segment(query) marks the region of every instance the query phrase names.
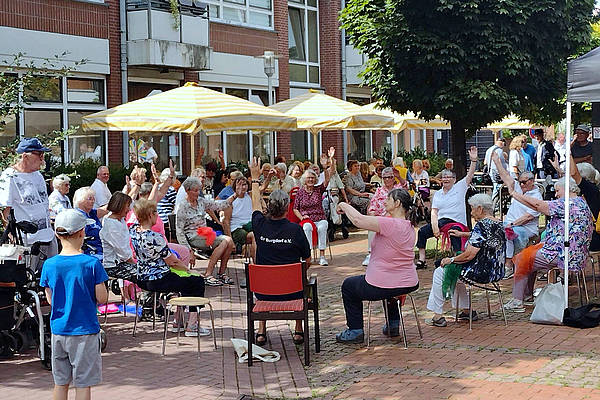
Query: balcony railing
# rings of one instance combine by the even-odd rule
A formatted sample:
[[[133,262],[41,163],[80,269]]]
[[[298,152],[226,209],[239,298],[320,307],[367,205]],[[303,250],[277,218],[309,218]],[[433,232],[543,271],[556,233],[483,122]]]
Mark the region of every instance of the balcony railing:
[[[164,67],[173,67],[185,69],[200,70],[209,69],[210,62],[208,5],[195,0],[179,0],[177,14],[173,15],[169,0],[127,0],[127,32],[129,65],[154,65]]]

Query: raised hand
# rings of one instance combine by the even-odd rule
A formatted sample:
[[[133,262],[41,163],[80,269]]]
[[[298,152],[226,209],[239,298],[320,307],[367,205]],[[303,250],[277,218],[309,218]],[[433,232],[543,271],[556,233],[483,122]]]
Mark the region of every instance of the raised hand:
[[[261,160],[259,156],[259,158],[253,157],[251,161],[248,164],[249,169],[251,173],[251,176],[252,180],[256,180],[260,177],[261,171]]]
[[[326,154],[321,154],[320,158],[320,162],[323,168],[326,168],[328,164],[328,158]]]
[[[174,164],[172,159],[169,159],[169,162],[170,176],[173,180],[175,176],[175,169]]]
[[[159,180],[159,175],[157,171],[154,163],[152,161],[151,166],[151,173],[155,182],[158,182]]]
[[[499,160],[499,157],[496,151],[493,151],[491,155],[491,157],[492,161]]]
[[[471,161],[477,161],[478,157],[478,150],[476,146],[471,146],[468,153]]]
[[[335,153],[335,149],[334,147],[330,147],[328,151],[328,155],[330,159],[333,158],[334,158]]]

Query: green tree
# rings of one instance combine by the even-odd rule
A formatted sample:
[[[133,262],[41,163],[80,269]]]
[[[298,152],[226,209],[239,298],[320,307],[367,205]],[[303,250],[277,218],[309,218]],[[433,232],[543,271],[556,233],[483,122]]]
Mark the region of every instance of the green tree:
[[[9,118],[14,118],[22,111],[26,104],[39,98],[55,98],[59,90],[57,77],[66,76],[77,67],[86,63],[86,59],[79,60],[68,66],[62,61],[68,53],[65,52],[46,60],[25,62],[25,53],[19,53],[13,56],[12,60],[4,62],[0,71],[0,134],[5,130],[6,122]],[[78,127],[71,126],[67,129],[48,132],[36,136],[47,146],[58,146],[65,137],[77,131]],[[10,165],[14,164],[17,156],[14,150],[20,141],[18,137],[5,147],[0,148],[0,172]]]
[[[550,120],[558,120],[563,111],[558,103],[566,91],[566,60],[589,42],[594,0],[348,0],[346,8],[342,12],[341,21],[352,43],[369,58],[362,78],[371,87],[374,95],[382,104],[399,112],[414,111],[426,119],[433,119],[437,113],[451,122],[455,164],[460,175],[465,173],[466,165],[465,139],[478,129],[511,113],[536,121],[545,116]]]

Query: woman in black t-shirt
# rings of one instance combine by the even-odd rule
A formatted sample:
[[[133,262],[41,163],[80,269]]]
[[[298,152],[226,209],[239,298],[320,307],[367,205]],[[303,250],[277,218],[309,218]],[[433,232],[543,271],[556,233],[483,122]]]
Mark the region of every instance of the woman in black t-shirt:
[[[260,191],[259,177],[261,172],[260,161],[255,159],[249,165],[252,178],[252,203],[253,207],[252,224],[256,249],[256,264],[261,265],[280,265],[296,263],[304,259],[310,265],[310,247],[303,230],[300,225],[288,221],[286,217],[289,205],[289,196],[284,190],[276,190],[271,193],[267,202],[267,215],[263,215]],[[304,297],[302,292],[280,296],[268,296],[256,294],[257,299],[281,301],[297,299]],[[256,336],[256,344],[262,347],[266,342],[266,321],[259,321],[259,326]],[[304,340],[302,320],[297,320],[293,340],[295,344],[301,344]]]
[[[581,194],[586,201],[595,219],[599,217],[600,211],[600,190],[596,184],[596,170],[590,163],[581,163],[575,164],[572,156],[571,158],[571,174],[573,178],[578,185],[580,189]],[[589,249],[591,251],[596,251],[600,250],[600,235],[594,230],[592,234],[592,238]]]

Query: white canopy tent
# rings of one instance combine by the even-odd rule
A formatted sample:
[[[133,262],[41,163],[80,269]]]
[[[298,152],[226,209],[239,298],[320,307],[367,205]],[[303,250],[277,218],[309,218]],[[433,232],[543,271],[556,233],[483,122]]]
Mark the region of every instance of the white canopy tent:
[[[571,143],[571,111],[572,103],[583,102],[600,102],[600,47],[599,47],[569,62],[568,63],[567,92],[566,117],[566,143]],[[565,245],[565,308],[568,308],[568,275],[569,253],[569,224],[570,206],[569,201],[565,201],[565,237],[564,241]],[[565,167],[565,176],[570,178],[570,162],[566,162]],[[569,196],[569,179],[565,179],[565,196]],[[570,160],[570,146],[566,146],[566,159]]]

